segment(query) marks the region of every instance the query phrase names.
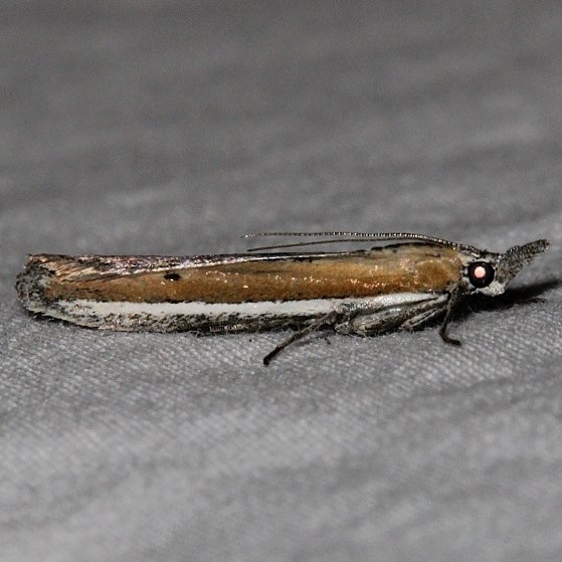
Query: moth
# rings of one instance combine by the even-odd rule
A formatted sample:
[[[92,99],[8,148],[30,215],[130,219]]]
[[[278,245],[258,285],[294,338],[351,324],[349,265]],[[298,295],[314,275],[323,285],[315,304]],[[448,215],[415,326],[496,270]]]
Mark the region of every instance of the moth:
[[[478,293],[494,297],[504,292],[507,285],[523,267],[548,248],[549,241],[541,239],[497,253],[427,235],[411,233],[363,233],[353,232],[277,233],[246,234],[246,236],[317,236],[318,240],[256,248],[248,253],[183,257],[168,256],[68,255],[34,254],[29,256],[25,269],[17,278],[16,288],[19,299],[28,311],[91,328],[124,331],[220,333],[292,329],[296,330],[263,358],[265,364],[290,344],[324,327],[330,327],[338,333],[371,336],[397,330],[414,330],[442,316],[439,333],[445,342],[456,345],[461,343],[448,335],[447,329],[455,307],[464,296]],[[335,242],[362,242],[366,241],[386,242],[372,248],[333,252],[302,252],[301,246]]]

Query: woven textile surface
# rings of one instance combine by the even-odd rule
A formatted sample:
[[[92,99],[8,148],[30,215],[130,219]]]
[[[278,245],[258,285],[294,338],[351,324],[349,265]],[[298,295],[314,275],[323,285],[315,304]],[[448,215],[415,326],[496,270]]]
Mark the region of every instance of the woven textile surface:
[[[2,106],[0,131],[0,560],[53,562],[126,561],[397,561],[559,561],[562,556],[562,111],[562,5],[557,1],[425,2],[182,2],[170,0],[29,1],[4,9],[2,20]],[[243,252],[249,245],[238,236],[255,230],[418,231],[498,251],[539,238],[550,238],[552,248],[521,273],[503,298],[470,302],[459,310],[450,331],[465,344],[458,348],[441,343],[436,327],[372,338],[332,335],[311,337],[287,349],[266,369],[261,358],[288,334],[268,333],[199,337],[189,334],[107,333],[32,318],[18,304],[13,285],[27,253],[180,254]]]

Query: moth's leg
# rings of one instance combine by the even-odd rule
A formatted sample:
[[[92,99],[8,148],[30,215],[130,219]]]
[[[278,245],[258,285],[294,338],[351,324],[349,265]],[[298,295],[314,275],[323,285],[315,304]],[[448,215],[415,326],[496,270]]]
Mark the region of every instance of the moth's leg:
[[[416,315],[408,319],[400,325],[400,329],[409,331],[414,330],[426,324],[432,320],[436,317],[444,312],[446,302],[439,306],[430,308],[430,309],[423,311]]]
[[[294,333],[288,338],[279,344],[269,353],[263,358],[264,365],[268,365],[275,356],[288,346],[324,326],[333,326],[342,317],[342,313],[336,310],[335,310],[316,320],[313,321],[303,328]]]
[[[348,320],[335,326],[337,333],[351,333],[366,336],[381,334],[401,329],[410,329],[421,325],[443,311],[449,295],[439,295],[431,294],[422,300],[395,304],[377,310],[367,309],[359,312]]]
[[[446,309],[445,316],[442,323],[439,333],[444,342],[457,346],[459,346],[463,343],[460,340],[450,337],[447,332],[448,324],[449,324],[456,306],[459,301],[460,295],[459,291],[456,290],[450,293],[446,304]]]

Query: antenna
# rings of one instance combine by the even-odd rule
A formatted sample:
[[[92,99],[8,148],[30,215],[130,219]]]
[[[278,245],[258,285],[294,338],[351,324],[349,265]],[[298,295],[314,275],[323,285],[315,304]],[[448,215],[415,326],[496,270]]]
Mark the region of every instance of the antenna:
[[[413,240],[441,245],[458,249],[461,245],[444,239],[417,233],[399,232],[379,232],[371,233],[347,231],[327,231],[325,232],[263,232],[246,234],[241,237],[246,238],[279,237],[287,236],[288,237],[338,237],[326,240],[307,241],[294,243],[265,246],[250,249],[247,251],[256,251],[289,248],[321,244],[349,242],[361,242],[391,240]],[[473,251],[477,249],[469,246],[462,246]]]

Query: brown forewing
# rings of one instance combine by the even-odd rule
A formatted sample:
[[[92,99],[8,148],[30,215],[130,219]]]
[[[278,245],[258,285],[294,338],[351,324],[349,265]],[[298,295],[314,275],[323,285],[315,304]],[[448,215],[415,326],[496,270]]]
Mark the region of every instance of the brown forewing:
[[[314,254],[289,254],[282,257],[258,255],[219,260],[206,264],[204,259],[194,258],[191,266],[189,258],[172,258],[176,262],[167,270],[162,259],[157,271],[152,268],[138,270],[118,262],[132,258],[104,257],[104,265],[96,276],[95,258],[39,255],[31,257],[28,269],[33,266],[33,259],[42,262],[34,264],[48,270],[49,280],[43,294],[49,299],[145,302],[174,302],[199,301],[211,303],[225,303],[326,298],[363,297],[400,292],[442,292],[460,280],[461,258],[457,250],[441,246],[405,244],[361,252]],[[146,261],[150,258],[134,258]]]

